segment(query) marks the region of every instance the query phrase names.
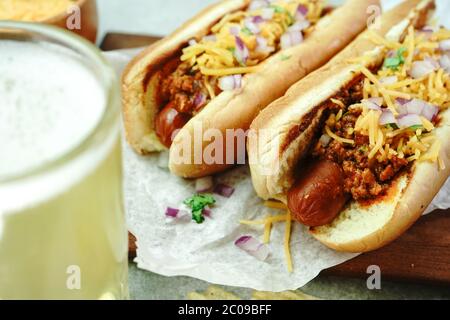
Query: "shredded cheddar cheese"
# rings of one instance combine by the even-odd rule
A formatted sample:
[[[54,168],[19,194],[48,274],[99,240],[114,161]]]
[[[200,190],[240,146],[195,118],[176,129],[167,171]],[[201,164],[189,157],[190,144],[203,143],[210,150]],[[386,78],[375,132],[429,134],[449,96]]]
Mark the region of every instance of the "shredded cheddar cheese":
[[[308,9],[306,18],[311,25],[304,30],[304,34],[308,34],[322,15],[324,4],[324,0],[277,0],[271,2],[269,6],[264,8],[249,9],[231,13],[225,16],[215,25],[211,28],[211,32],[208,36],[201,39],[195,39],[194,43],[183,49],[181,61],[190,63],[193,69],[201,71],[203,75],[216,76],[222,76],[255,72],[255,67],[269,57],[272,52],[281,50],[280,39],[296,21],[297,12],[300,5]],[[236,55],[237,46],[235,37],[239,37],[248,51],[249,57],[247,61],[239,61]],[[258,19],[256,23],[258,30],[257,34],[248,27],[248,19]],[[264,41],[266,50],[258,49],[258,41]],[[267,16],[268,11],[274,14]]]
[[[203,68],[204,67],[200,68],[200,70],[204,75],[213,76],[224,76],[237,74],[250,73],[257,71],[257,67],[237,67],[233,68],[215,69]]]
[[[265,219],[257,220],[241,220],[240,224],[251,226],[263,225],[264,227],[263,243],[268,244],[270,240],[272,229],[274,223],[285,222],[284,244],[283,245],[288,272],[293,273],[293,265],[291,253],[290,246],[292,227],[292,218],[291,214],[286,205],[280,202],[272,201],[267,201],[263,204],[269,208],[278,210],[282,210],[286,212],[286,214],[273,216],[269,214]]]
[[[352,140],[343,138],[338,136],[334,133],[331,130],[327,125],[326,127],[326,133],[332,138],[337,141],[344,143],[350,144],[354,144],[354,141]]]
[[[291,233],[292,225],[292,219],[290,211],[288,210],[285,227],[284,248],[285,255],[287,264],[287,268],[290,273],[294,272],[293,271],[293,266],[291,253],[290,246]]]
[[[269,218],[264,219],[260,220],[241,220],[240,223],[246,225],[264,225],[268,223],[273,223],[285,221],[287,219],[287,215],[280,215],[276,216],[272,216]]]
[[[385,63],[376,73],[361,65],[360,70],[364,77],[362,95],[364,99],[382,98],[382,103],[380,107],[383,111],[374,110],[363,107],[362,113],[356,122],[354,132],[368,137],[370,144],[369,159],[376,158],[381,162],[393,155],[412,161],[430,161],[438,163],[440,169],[445,165],[440,156],[440,146],[439,142],[427,143],[423,141],[425,134],[432,135],[427,137],[428,142],[433,135],[435,124],[422,114],[418,114],[420,122],[409,128],[398,128],[396,123],[387,126],[380,124],[380,116],[389,109],[395,119],[399,119],[405,116],[407,111],[398,103],[399,99],[403,99],[407,103],[413,99],[417,99],[426,105],[422,108],[437,107],[441,112],[450,107],[450,77],[449,72],[438,66],[441,53],[438,42],[450,39],[450,30],[440,29],[427,37],[423,32],[416,32],[413,27],[410,27],[403,43],[397,43],[383,38],[373,32],[369,34],[370,40],[381,46],[386,54]],[[414,65],[425,61],[431,61],[434,68],[419,78],[415,78],[411,75]],[[333,134],[332,130],[326,126],[325,132],[334,139],[344,143],[350,143]],[[396,80],[385,84],[383,80],[390,77]]]
[[[266,244],[268,244],[270,241],[271,232],[273,223],[274,222],[270,221],[271,215],[268,216],[269,221],[265,223],[264,236],[263,242]]]

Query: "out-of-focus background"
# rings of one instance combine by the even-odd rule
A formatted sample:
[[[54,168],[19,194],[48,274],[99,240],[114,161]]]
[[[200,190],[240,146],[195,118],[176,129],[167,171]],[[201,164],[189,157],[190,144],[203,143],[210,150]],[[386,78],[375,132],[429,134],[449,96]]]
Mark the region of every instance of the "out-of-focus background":
[[[169,33],[176,29],[183,22],[190,18],[208,5],[217,2],[216,0],[97,0],[99,12],[99,30],[98,39],[102,39],[106,31],[111,32],[115,31],[120,32],[157,35],[161,36]]]
[[[97,0],[99,13],[99,24],[98,43],[100,43],[107,32],[113,32],[163,36],[168,34],[177,28],[182,23],[216,0]],[[450,299],[450,289],[443,286],[386,281],[382,280],[382,290],[367,290],[366,279],[354,279],[325,276],[320,276],[301,290],[304,292],[325,299]],[[184,299],[188,297],[188,293],[195,291],[204,291],[210,284],[186,277],[165,277],[137,269],[134,263],[130,262],[130,290],[132,299]],[[251,290],[235,288],[225,288],[228,292],[232,292],[243,298],[250,298],[252,294]],[[393,5],[398,0],[383,0],[387,2],[391,1]]]

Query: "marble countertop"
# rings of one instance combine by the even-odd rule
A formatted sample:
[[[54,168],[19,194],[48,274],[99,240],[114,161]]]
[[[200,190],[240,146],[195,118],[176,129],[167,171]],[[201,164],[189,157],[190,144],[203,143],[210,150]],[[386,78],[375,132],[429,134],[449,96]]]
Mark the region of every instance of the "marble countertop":
[[[119,32],[158,35],[163,36],[169,33],[179,26],[180,22],[184,21],[215,0],[130,0],[126,1],[120,0],[97,0],[100,19],[99,39],[102,39],[106,32]],[[366,280],[320,276],[302,289],[305,293],[325,299],[450,299],[450,289],[445,287],[382,281],[382,289],[373,291],[367,289]],[[176,277],[168,278],[138,269],[134,264],[130,262],[130,290],[132,299],[186,299],[188,292],[205,290],[209,284],[202,281],[185,277]],[[235,288],[225,288],[243,298],[250,298],[251,290]]]

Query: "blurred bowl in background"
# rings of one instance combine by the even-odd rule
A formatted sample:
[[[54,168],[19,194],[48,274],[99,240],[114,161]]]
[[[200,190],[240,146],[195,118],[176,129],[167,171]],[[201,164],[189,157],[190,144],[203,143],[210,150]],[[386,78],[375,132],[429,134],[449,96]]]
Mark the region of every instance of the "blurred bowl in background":
[[[94,0],[0,0],[0,20],[11,20],[43,23],[55,25],[69,30],[78,34],[94,43],[97,37],[98,19],[96,1]],[[79,20],[80,25],[76,25]]]

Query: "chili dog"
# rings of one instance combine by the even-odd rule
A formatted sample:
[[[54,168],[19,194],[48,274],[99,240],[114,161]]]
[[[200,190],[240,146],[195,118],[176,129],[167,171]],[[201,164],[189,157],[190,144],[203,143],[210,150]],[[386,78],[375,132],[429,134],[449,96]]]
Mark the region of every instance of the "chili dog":
[[[170,170],[176,175],[192,178],[206,176],[230,167],[233,163],[228,163],[229,153],[236,150],[227,150],[228,142],[223,141],[224,150],[222,159],[211,164],[203,160],[199,162],[194,159],[196,152],[205,150],[212,142],[201,136],[201,150],[195,150],[194,125],[201,122],[204,133],[209,129],[217,129],[226,140],[226,129],[248,129],[255,116],[269,103],[282,96],[291,85],[325,63],[365,29],[370,13],[370,6],[379,4],[379,0],[348,0],[339,8],[328,8],[323,0],[254,0],[226,0],[208,8],[183,26],[170,36],[152,46],[136,57],[125,70],[122,81],[123,110],[127,141],[138,153],[143,154],[170,149]],[[180,148],[185,148],[185,140],[192,141],[187,150],[183,149],[181,153],[190,154],[190,159],[181,163],[175,160],[180,157]]]
[[[419,218],[450,175],[450,56],[450,30],[428,25],[430,14],[435,7],[434,0],[409,0],[381,17],[382,30],[369,30],[360,35],[351,45],[326,65],[293,86],[286,95],[269,106],[256,118],[252,126],[255,131],[268,130],[272,133],[262,145],[254,138],[248,144],[253,182],[258,195],[265,199],[278,199],[286,204],[294,219],[310,227],[312,235],[327,246],[340,251],[361,252],[374,250],[396,239]],[[278,159],[278,161],[263,161],[266,159]],[[269,166],[271,174],[265,174]]]

